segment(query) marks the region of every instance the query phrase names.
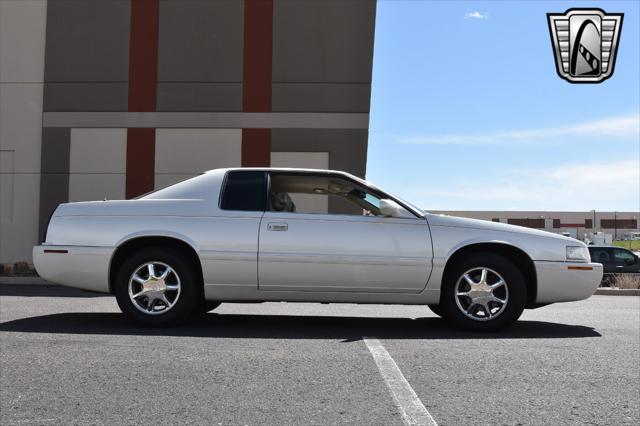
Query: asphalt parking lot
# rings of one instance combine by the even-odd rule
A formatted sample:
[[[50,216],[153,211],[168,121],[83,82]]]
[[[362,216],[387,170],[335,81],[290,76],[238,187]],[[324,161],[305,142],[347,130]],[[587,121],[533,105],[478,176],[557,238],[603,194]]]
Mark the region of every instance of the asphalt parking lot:
[[[148,330],[128,324],[118,312],[115,299],[58,287],[42,286],[0,285],[0,424],[57,424],[78,423],[125,424],[178,423],[217,424],[402,424],[406,421],[363,336],[380,343],[437,424],[637,424],[640,420],[640,297],[596,296],[581,302],[553,305],[525,313],[521,321],[507,331],[499,334],[475,334],[454,330],[424,307],[320,304],[226,304],[191,325],[178,328]]]

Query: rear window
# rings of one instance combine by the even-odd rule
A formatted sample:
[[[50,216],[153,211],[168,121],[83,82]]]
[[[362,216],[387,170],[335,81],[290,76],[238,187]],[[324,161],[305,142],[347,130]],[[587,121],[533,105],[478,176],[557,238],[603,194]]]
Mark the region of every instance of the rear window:
[[[222,197],[221,208],[225,210],[256,211],[264,211],[266,207],[266,176],[264,172],[256,171],[232,171],[227,174]]]

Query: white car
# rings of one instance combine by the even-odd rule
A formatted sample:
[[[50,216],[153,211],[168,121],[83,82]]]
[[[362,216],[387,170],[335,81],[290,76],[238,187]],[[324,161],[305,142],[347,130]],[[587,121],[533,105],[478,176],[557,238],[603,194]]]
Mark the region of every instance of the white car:
[[[216,169],[133,200],[64,203],[55,210],[48,225],[45,241],[32,249],[37,272],[48,281],[88,290],[115,294],[123,313],[145,325],[167,325],[183,321],[198,313],[213,309],[222,302],[262,302],[267,301],[373,303],[427,305],[437,314],[471,330],[496,330],[516,321],[525,308],[589,298],[602,279],[602,264],[592,263],[586,246],[577,240],[542,231],[499,223],[429,214],[357,177],[338,171],[262,168]]]

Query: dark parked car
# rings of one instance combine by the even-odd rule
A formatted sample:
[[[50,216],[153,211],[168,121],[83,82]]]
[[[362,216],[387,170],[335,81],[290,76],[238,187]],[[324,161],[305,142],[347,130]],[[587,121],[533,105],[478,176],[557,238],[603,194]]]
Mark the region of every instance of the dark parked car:
[[[613,274],[626,273],[640,273],[640,258],[629,250],[619,247],[592,245],[588,247],[592,262],[603,264],[603,284],[609,284]]]

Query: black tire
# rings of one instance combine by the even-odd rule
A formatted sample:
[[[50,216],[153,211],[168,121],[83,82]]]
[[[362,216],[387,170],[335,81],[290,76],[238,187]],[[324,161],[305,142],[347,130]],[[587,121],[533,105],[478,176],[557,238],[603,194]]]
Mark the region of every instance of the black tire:
[[[492,253],[473,253],[457,261],[452,270],[448,272],[443,285],[441,296],[441,306],[446,317],[464,329],[482,332],[490,332],[502,329],[514,323],[521,315],[525,307],[527,298],[527,287],[522,274],[515,264],[507,258],[501,255]],[[495,280],[496,274],[505,282],[504,288],[496,291],[506,292],[506,304],[500,304],[492,301],[488,310],[495,312],[495,318],[487,317],[486,310],[479,304],[473,304],[469,296],[460,296],[458,303],[456,299],[457,288],[459,281],[464,287],[464,276],[469,270],[471,274],[480,274],[475,268],[484,268],[490,270],[489,275],[494,277],[494,284],[500,280]],[[475,311],[475,319],[468,316],[462,309],[466,307],[472,310],[471,317]],[[484,314],[484,319],[476,317]]]
[[[612,274],[604,274],[601,282],[600,287],[611,287],[615,285],[615,280]]]
[[[202,309],[203,313],[206,313],[214,310],[220,306],[222,302],[213,301],[209,301],[205,300],[202,305]]]
[[[123,313],[129,318],[142,325],[159,327],[179,324],[186,321],[199,311],[203,301],[202,296],[202,283],[191,264],[175,250],[165,247],[150,247],[134,253],[127,258],[119,268],[116,276],[115,289],[116,300]],[[143,312],[135,306],[129,295],[129,282],[134,272],[138,271],[142,266],[150,262],[159,262],[172,268],[176,275],[173,275],[169,278],[177,282],[176,276],[178,277],[180,290],[177,296],[174,295],[173,305],[163,313],[153,314]],[[141,305],[146,299],[143,295]]]
[[[431,304],[427,305],[432,312],[440,317],[444,319],[446,319],[444,310],[443,309],[442,305],[436,304]]]

